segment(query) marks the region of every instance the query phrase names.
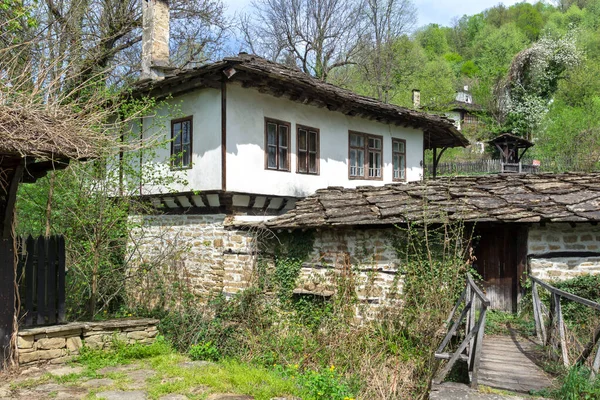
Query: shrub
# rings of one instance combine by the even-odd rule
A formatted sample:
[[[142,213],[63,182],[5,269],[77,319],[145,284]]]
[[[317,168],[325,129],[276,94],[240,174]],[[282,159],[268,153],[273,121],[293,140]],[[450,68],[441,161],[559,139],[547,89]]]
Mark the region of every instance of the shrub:
[[[202,342],[198,344],[192,345],[188,353],[192,360],[218,361],[221,357],[220,353],[217,347],[210,341],[206,342]]]
[[[547,390],[540,393],[541,395],[563,400],[593,400],[600,399],[600,379],[597,379],[590,383],[589,377],[590,371],[584,367],[577,366],[571,368],[565,376],[561,380],[561,385],[558,389],[552,390]]]

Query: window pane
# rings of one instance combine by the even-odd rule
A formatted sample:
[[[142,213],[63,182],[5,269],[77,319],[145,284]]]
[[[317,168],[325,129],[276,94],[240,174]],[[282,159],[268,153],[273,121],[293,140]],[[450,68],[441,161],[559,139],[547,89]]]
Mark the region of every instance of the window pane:
[[[272,123],[268,123],[267,126],[267,144],[270,145],[276,145],[276,135],[277,127],[276,125]]]
[[[173,130],[172,135],[174,140],[173,141],[174,145],[179,145],[181,142],[181,132],[182,124],[180,123],[177,123],[173,124]]]
[[[299,151],[298,154],[298,171],[304,173],[308,172],[307,161],[307,153],[304,151]]]
[[[399,155],[399,162],[400,166],[399,167],[400,171],[400,175],[399,178],[401,179],[405,179],[405,170],[406,172],[404,165],[405,167],[405,156],[401,155],[400,157]]]
[[[190,142],[190,122],[188,121],[186,121],[182,123],[182,143],[185,144],[189,144]]]
[[[307,131],[302,129],[298,131],[298,147],[299,151],[306,151],[307,149]]]
[[[399,152],[400,150],[400,142],[396,141],[393,141],[392,144],[393,152]]]
[[[288,147],[288,130],[287,126],[279,126],[279,146],[282,147]]]
[[[309,133],[309,150],[315,152],[317,151],[317,132],[311,131]]]
[[[182,159],[182,166],[186,167],[190,165],[191,163],[191,155],[190,148],[189,144],[185,146],[184,146],[183,150]]]
[[[398,142],[399,146],[399,152],[404,153],[405,153],[405,143],[403,142]]]
[[[381,140],[376,138],[369,138],[368,141],[369,148],[376,149],[380,149],[381,147]]]
[[[362,135],[352,134],[350,136],[350,145],[353,147],[364,147],[364,138]]]
[[[280,147],[279,152],[279,169],[282,170],[288,170],[287,157],[287,153],[288,155],[287,149],[283,148]]]
[[[393,168],[394,170],[398,170],[400,166],[400,164],[399,159],[400,161],[399,155],[395,154],[394,156],[393,154]]]
[[[268,168],[277,168],[276,159],[276,147],[274,146],[268,146],[268,165],[267,163]]]
[[[317,157],[316,153],[310,153],[309,156],[309,172],[312,173],[316,173],[318,172],[317,167]]]

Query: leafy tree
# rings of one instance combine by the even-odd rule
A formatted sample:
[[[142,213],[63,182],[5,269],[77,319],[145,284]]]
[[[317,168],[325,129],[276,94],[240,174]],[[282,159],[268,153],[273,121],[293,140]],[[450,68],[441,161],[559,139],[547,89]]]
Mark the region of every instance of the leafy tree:
[[[447,53],[450,49],[447,39],[446,32],[445,32],[447,28],[442,27],[437,24],[430,24],[417,32],[416,39],[424,50],[429,59],[434,59]]]

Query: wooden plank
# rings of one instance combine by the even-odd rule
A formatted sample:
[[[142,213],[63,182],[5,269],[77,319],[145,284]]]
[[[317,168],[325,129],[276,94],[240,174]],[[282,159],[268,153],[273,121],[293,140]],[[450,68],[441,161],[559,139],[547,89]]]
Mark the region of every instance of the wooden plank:
[[[37,294],[36,298],[37,318],[37,324],[41,325],[45,324],[46,306],[45,298],[46,294],[46,270],[45,241],[43,237],[39,237],[37,240],[36,252],[37,256],[37,275],[36,273],[37,281]]]
[[[66,252],[65,241],[64,236],[59,236],[57,243],[58,247],[58,284],[57,288],[58,292],[58,313],[57,315],[59,323],[64,323],[66,320],[66,286],[65,282],[66,264]]]
[[[590,376],[590,380],[595,380],[597,374],[600,367],[600,346],[598,346],[598,351],[597,349],[596,355],[593,362],[591,371]]]
[[[471,274],[467,274],[467,281],[468,283],[474,291],[477,296],[479,297],[482,302],[482,304],[486,306],[487,307],[489,307],[490,303],[490,302],[485,295],[481,290],[474,282],[471,276]]]
[[[52,324],[56,323],[57,284],[56,267],[56,241],[54,237],[50,237],[45,240],[47,251],[47,283],[46,281],[47,293],[46,297],[47,305],[47,320],[48,324]]]
[[[25,326],[33,326],[34,308],[35,278],[34,258],[35,252],[35,239],[31,236],[26,237],[26,254],[25,277],[25,287],[26,291],[25,304],[26,311]]]
[[[8,365],[11,352],[11,338],[13,330],[14,310],[15,295],[14,286],[14,260],[12,252],[13,244],[12,239],[2,239],[0,242],[0,271],[2,271],[2,279],[0,279],[0,302],[1,306],[0,311],[0,370],[4,369]]]
[[[546,343],[546,337],[547,337],[545,325],[543,317],[543,313],[540,300],[536,282],[532,280],[532,294],[534,313],[535,325],[536,329],[536,333],[541,343]]]
[[[556,310],[557,326],[559,333],[560,340],[560,344],[564,366],[568,368],[570,366],[566,339],[565,334],[564,320],[563,319],[560,300],[560,295],[555,292],[555,304]]]
[[[460,316],[450,329],[435,353],[442,353],[444,349],[450,340],[457,330],[460,323],[465,319],[467,312],[470,310],[472,303],[470,302],[465,305],[462,311]]]
[[[465,287],[459,299],[456,303],[451,312],[449,317],[446,321],[446,325],[449,325],[450,323],[453,319],[460,305],[465,299],[467,293],[468,287]]]
[[[487,309],[485,306],[481,311],[479,325],[476,338],[474,342],[474,352],[472,364],[472,371],[471,386],[477,389],[478,383],[479,371],[481,355],[482,353],[485,324]]]
[[[438,383],[442,382],[447,375],[450,371],[455,363],[466,348],[469,344],[469,343],[477,332],[478,327],[480,323],[478,323],[475,328],[468,333],[456,351],[452,356],[446,365],[442,370],[436,379]]]

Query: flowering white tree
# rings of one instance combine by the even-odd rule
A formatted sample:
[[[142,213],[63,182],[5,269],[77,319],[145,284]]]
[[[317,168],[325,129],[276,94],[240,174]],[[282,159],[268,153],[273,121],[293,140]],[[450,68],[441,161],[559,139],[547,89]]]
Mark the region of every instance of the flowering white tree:
[[[508,76],[502,87],[499,102],[502,106],[506,119],[506,123],[514,133],[531,139],[534,132],[539,126],[558,87],[559,80],[564,77],[566,72],[580,64],[583,59],[583,55],[576,45],[575,32],[571,32],[564,36],[559,38],[544,37],[530,47],[517,54],[513,60]]]

